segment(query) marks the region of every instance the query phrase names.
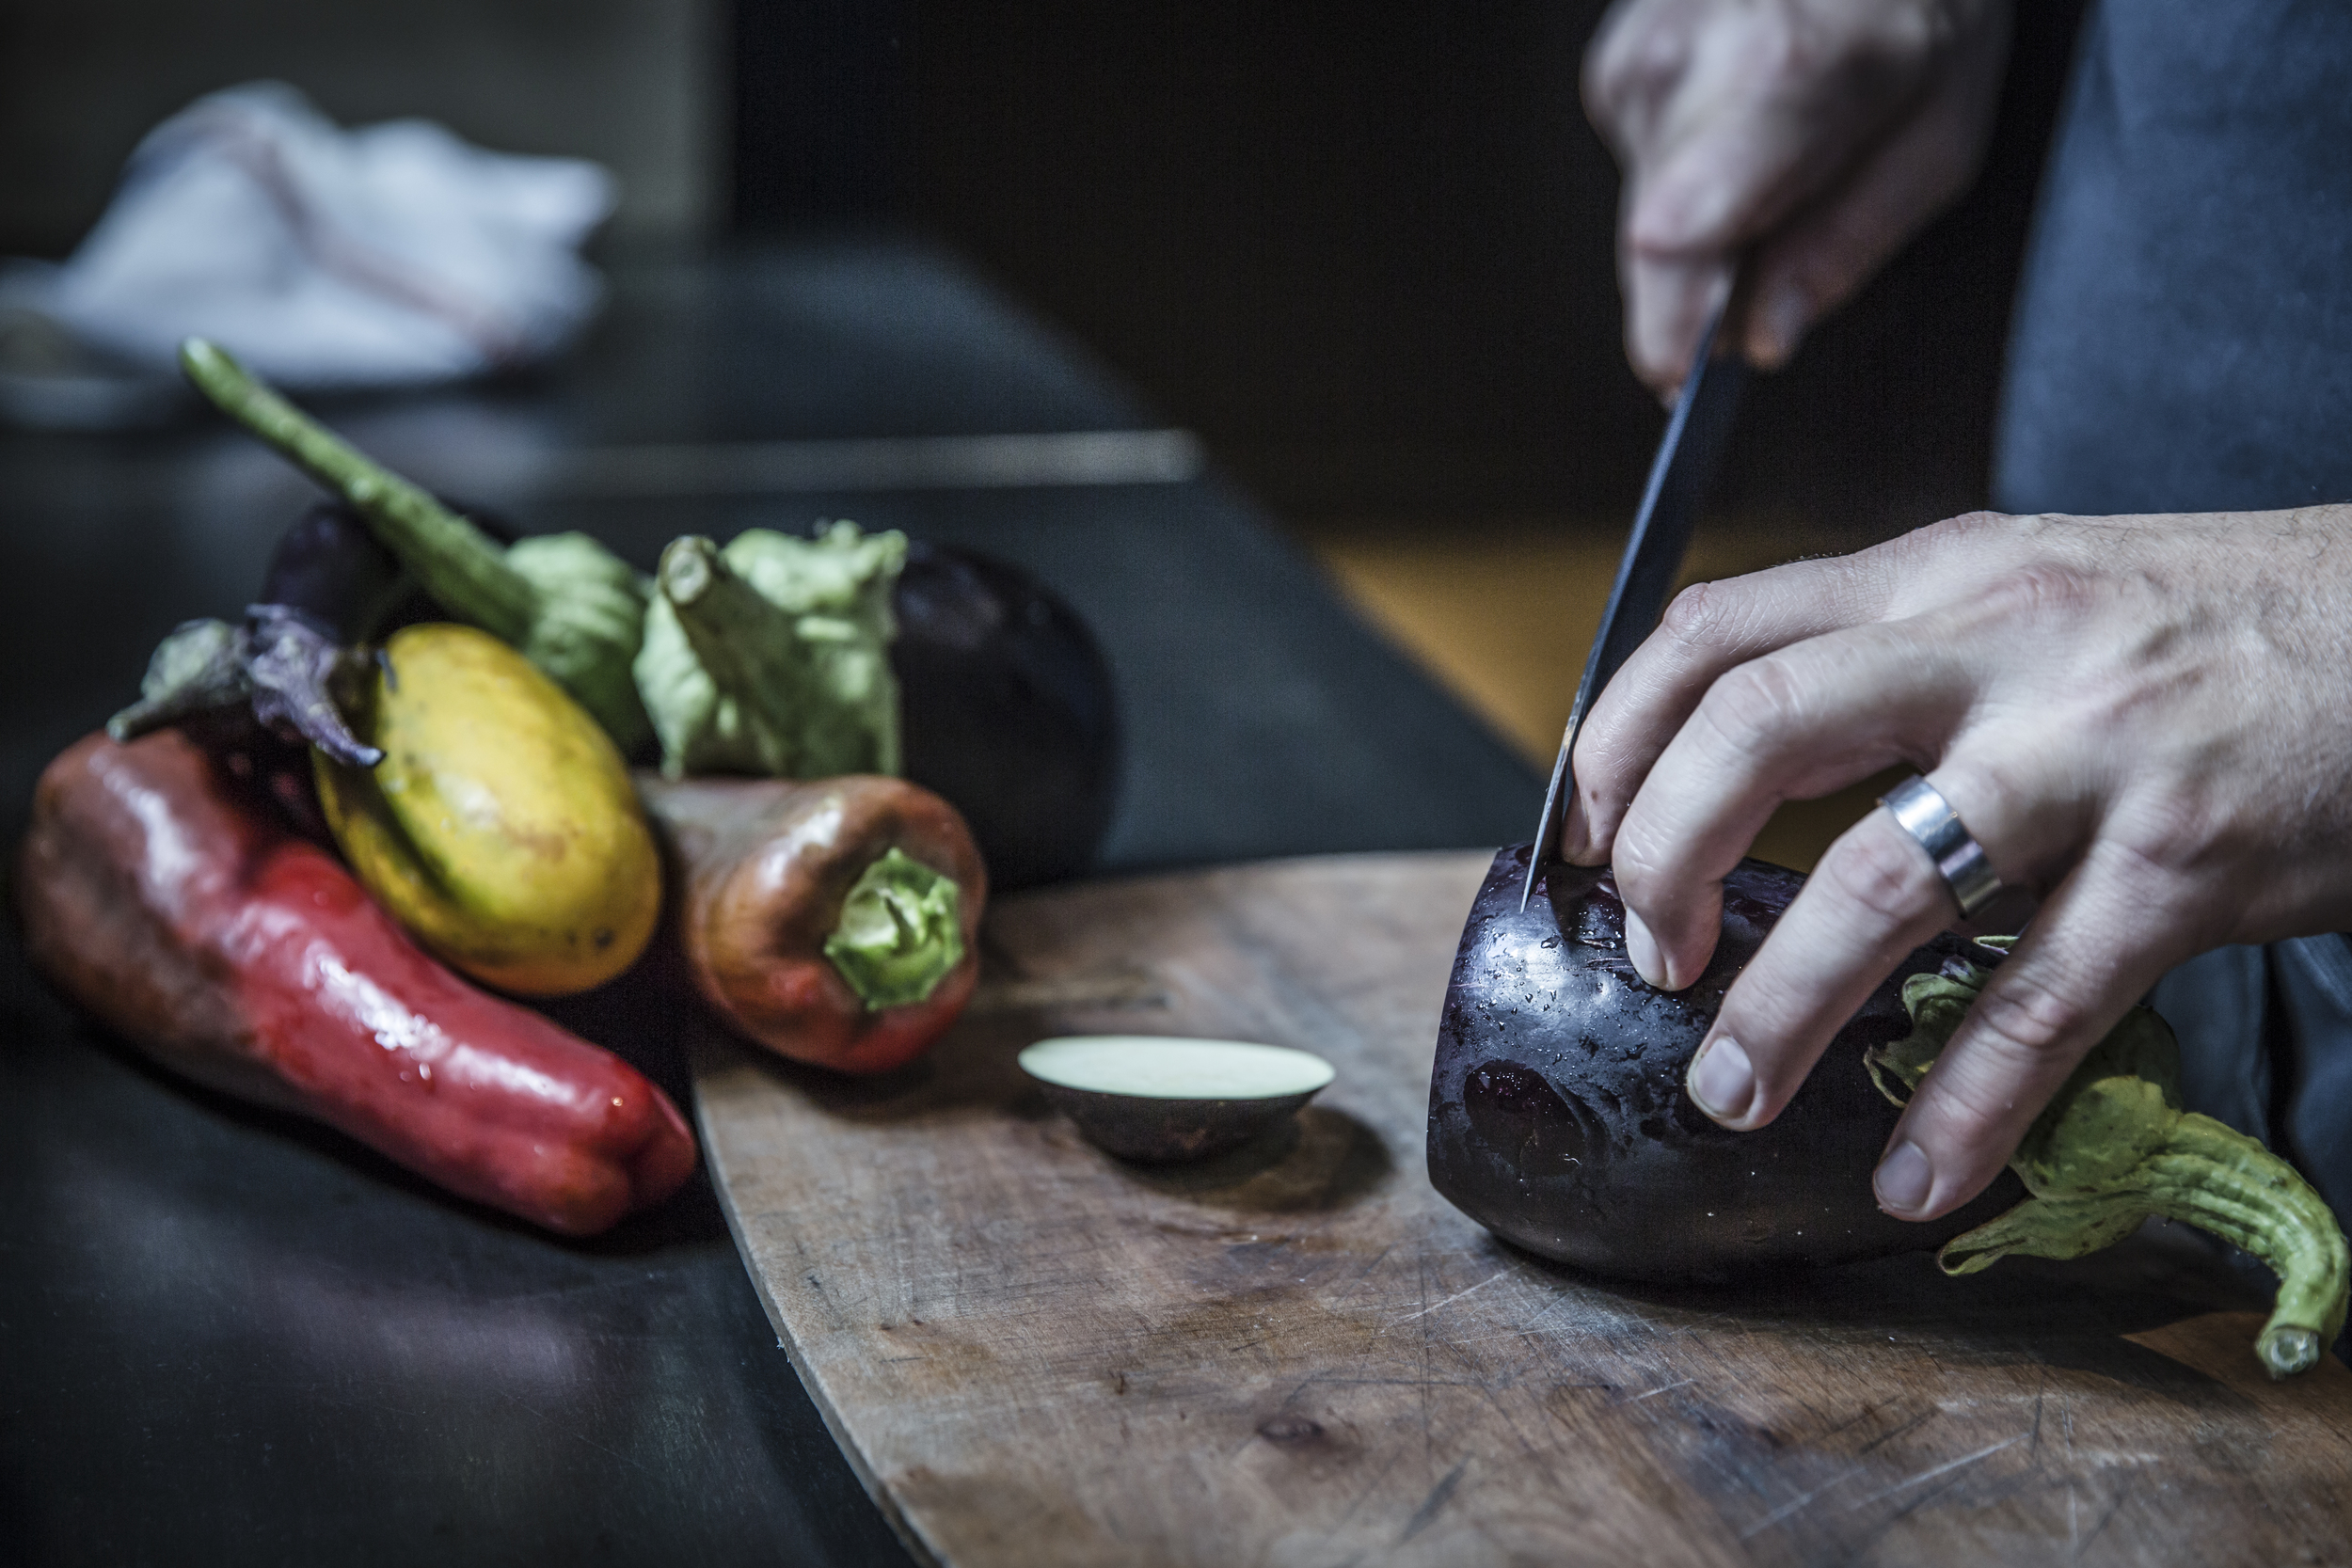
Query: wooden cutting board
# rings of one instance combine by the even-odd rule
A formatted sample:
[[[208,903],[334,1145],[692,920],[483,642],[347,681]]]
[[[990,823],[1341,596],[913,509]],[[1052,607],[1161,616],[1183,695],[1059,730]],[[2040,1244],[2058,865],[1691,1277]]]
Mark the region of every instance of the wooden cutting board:
[[[2066,1266],[2010,1261],[1968,1280],[1946,1280],[1924,1255],[1717,1290],[1629,1288],[1581,1276],[1508,1249],[1438,1197],[1426,1182],[1422,1132],[1436,1022],[1460,923],[1488,859],[1482,853],[1328,858],[1068,888],[1002,899],[987,926],[989,980],[972,1012],[923,1065],[882,1081],[846,1083],[715,1039],[699,1048],[696,1081],[709,1161],[771,1317],[846,1452],[917,1556],[951,1565],[1238,1564],[2322,1563],[2345,1561],[2352,1534],[2352,1376],[2332,1360],[2290,1385],[2268,1384],[2250,1353],[2260,1308],[2185,1231]],[[1340,1077],[1288,1134],[1186,1170],[1126,1166],[1083,1144],[1016,1069],[1015,1052],[1044,1035],[1097,1031],[1200,1034],[1301,1045],[1331,1058]]]

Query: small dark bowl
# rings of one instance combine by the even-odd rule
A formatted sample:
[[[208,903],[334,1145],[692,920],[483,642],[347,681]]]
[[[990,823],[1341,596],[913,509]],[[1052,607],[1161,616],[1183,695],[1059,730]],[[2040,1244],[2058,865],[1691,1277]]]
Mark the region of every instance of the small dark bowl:
[[[1021,1053],[1020,1065],[1043,1089],[1049,1101],[1069,1116],[1086,1140],[1116,1157],[1139,1163],[1163,1164],[1201,1160],[1240,1147],[1304,1107],[1334,1075],[1328,1064],[1310,1053],[1248,1043],[1152,1037],[1072,1037],[1038,1042]],[[1162,1073],[1147,1092],[1128,1092],[1059,1080],[1080,1075],[1057,1069],[1056,1055],[1091,1047],[1098,1065],[1106,1047],[1150,1056],[1157,1046],[1188,1051],[1187,1054],[1205,1055],[1192,1047],[1250,1053],[1261,1062],[1279,1062],[1295,1085],[1272,1093],[1264,1073],[1236,1082],[1233,1093],[1184,1095],[1157,1091],[1169,1088],[1219,1086],[1197,1074],[1188,1082]]]

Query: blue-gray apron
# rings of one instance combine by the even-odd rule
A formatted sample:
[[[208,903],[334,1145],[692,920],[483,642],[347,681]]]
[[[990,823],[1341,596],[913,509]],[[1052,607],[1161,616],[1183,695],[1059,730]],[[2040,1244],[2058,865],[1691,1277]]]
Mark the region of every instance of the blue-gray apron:
[[[2116,0],[2088,19],[2044,187],[2011,335],[1994,476],[1994,503],[2007,512],[2095,514],[2268,509],[2352,500],[2352,8],[2335,0]],[[2267,1141],[2304,1171],[2343,1219],[2352,1218],[2352,943],[2336,935],[2211,952],[2168,975],[2153,1000],[2181,1036],[2188,1105]]]

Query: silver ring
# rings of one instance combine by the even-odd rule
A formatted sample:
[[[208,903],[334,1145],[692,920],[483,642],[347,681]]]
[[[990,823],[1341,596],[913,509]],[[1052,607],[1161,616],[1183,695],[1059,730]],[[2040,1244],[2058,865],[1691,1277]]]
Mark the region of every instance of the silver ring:
[[[2002,890],[2002,884],[1977,840],[1966,829],[1944,796],[1922,776],[1911,777],[1881,799],[1898,825],[1925,849],[1957,901],[1963,918],[1974,916]]]

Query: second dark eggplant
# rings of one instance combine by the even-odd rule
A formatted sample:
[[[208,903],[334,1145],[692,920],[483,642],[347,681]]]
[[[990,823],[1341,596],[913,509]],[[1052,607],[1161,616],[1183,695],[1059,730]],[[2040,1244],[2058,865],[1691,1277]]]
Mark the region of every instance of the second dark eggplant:
[[[900,687],[904,775],[953,802],[968,820],[989,867],[992,886],[1001,891],[1067,879],[1089,868],[1115,807],[1120,763],[1120,730],[1108,663],[1077,613],[1027,572],[1000,561],[941,545],[913,542],[892,601],[898,626],[890,658]]]
[[[1961,964],[1997,964],[2000,955],[1944,934],[1909,956],[1844,1027],[1784,1112],[1764,1129],[1740,1133],[1718,1127],[1688,1101],[1683,1076],[1727,989],[1803,884],[1800,874],[1750,859],[1726,878],[1723,932],[1709,968],[1683,992],[1661,992],[1640,979],[1625,951],[1623,905],[1607,872],[1553,866],[1526,911],[1519,908],[1529,846],[1499,852],[1466,926],[1441,1016],[1428,1120],[1428,1170],[1438,1192],[1504,1239],[1537,1254],[1607,1275],[1664,1281],[1723,1280],[1768,1267],[1838,1263],[1935,1246],[2016,1205],[2025,1190],[2008,1171],[1975,1201],[1933,1223],[1899,1222],[1876,1208],[1870,1176],[1899,1113],[1873,1085],[1863,1054],[1912,1032],[1899,992],[1906,978]]]

